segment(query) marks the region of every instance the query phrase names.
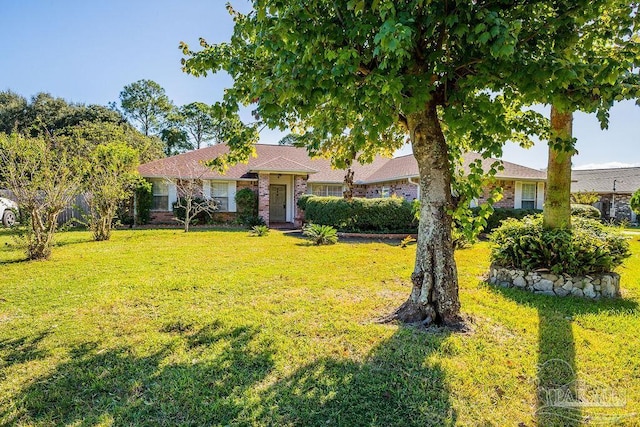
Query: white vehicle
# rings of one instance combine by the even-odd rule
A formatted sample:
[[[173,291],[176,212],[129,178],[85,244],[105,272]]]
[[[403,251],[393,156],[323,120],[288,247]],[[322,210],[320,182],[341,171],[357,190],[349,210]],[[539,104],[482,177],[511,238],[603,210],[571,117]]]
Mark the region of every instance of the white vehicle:
[[[9,199],[0,197],[0,219],[5,227],[12,227],[16,222],[16,215],[18,211],[18,205],[13,201]]]

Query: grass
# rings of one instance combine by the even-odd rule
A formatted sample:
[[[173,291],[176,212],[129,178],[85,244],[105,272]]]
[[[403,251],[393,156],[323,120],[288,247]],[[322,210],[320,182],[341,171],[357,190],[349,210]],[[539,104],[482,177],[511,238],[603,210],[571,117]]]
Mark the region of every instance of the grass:
[[[570,298],[562,299],[491,287],[481,280],[487,270],[489,246],[485,243],[457,252],[463,312],[473,321],[473,332],[462,334],[377,324],[375,320],[400,304],[409,294],[415,246],[402,249],[395,243],[341,242],[333,246],[313,246],[296,237],[278,232],[257,240],[240,231],[127,230],[114,232],[111,242],[91,242],[89,232],[62,233],[49,262],[21,262],[24,256],[5,229],[0,235],[0,425],[377,425],[484,425],[489,426],[578,425],[589,415],[594,422],[605,416],[640,413],[640,242],[633,236],[632,256],[620,270],[624,291],[622,300],[593,302]],[[573,375],[596,390],[614,390],[626,402],[622,408],[546,412],[537,386],[549,387]],[[638,415],[620,418],[619,425],[639,425]]]

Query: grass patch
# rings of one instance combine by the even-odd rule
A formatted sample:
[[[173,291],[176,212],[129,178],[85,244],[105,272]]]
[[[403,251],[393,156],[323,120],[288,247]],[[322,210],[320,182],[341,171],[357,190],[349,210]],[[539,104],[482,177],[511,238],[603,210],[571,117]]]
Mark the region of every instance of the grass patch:
[[[0,424],[35,425],[417,425],[578,425],[583,417],[609,414],[608,410],[584,408],[577,412],[545,414],[538,384],[548,388],[576,373],[579,380],[620,393],[626,404],[617,414],[640,413],[640,308],[640,244],[634,236],[631,256],[621,268],[623,300],[594,302],[570,298],[561,299],[490,287],[481,280],[488,268],[489,245],[484,243],[457,252],[463,310],[474,322],[474,333],[425,332],[372,321],[401,304],[408,295],[416,246],[401,249],[396,243],[359,241],[312,247],[297,237],[274,231],[262,239],[250,238],[245,231],[117,230],[109,242],[92,242],[89,232],[63,232],[49,262],[26,262],[6,230],[0,230]],[[637,417],[620,418],[623,425],[640,422]]]

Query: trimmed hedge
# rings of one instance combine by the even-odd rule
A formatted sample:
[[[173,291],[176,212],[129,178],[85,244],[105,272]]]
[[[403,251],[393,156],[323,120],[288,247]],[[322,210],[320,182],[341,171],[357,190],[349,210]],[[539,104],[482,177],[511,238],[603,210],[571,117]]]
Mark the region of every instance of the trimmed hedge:
[[[328,225],[334,227],[340,231],[347,232],[408,233],[416,233],[417,225],[411,203],[399,198],[380,198],[376,199],[354,198],[350,201],[337,197],[304,196],[299,199],[298,206],[305,211],[305,220],[310,223],[322,225]]]
[[[596,220],[577,217],[573,217],[572,229],[544,229],[542,215],[535,215],[520,220],[508,219],[492,233],[491,240],[495,243],[491,255],[492,262],[497,266],[531,271],[541,269],[545,269],[555,274],[567,274],[575,276],[597,273],[610,272],[622,263],[624,259],[630,256],[628,240],[620,234],[612,231]]]

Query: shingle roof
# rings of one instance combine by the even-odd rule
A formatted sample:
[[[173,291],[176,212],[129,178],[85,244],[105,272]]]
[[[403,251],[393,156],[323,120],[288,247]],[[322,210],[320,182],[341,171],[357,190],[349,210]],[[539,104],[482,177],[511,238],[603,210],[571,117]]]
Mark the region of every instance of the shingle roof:
[[[307,166],[297,162],[284,157],[278,157],[252,167],[251,171],[257,172],[261,171],[278,172],[286,172],[309,173],[317,173],[318,171]]]
[[[614,179],[615,181],[616,193],[624,193],[631,194],[640,188],[640,167],[632,167],[630,168],[598,169],[586,170],[572,170],[572,177],[571,192],[578,192],[613,193]]]
[[[343,183],[345,171],[332,168],[330,160],[325,158],[310,158],[305,149],[288,146],[256,144],[256,157],[251,157],[247,163],[240,163],[228,168],[224,174],[213,171],[202,164],[228,152],[228,146],[220,144],[162,159],[141,165],[138,169],[142,176],[152,178],[176,177],[221,180],[256,179],[256,171],[291,172],[309,174],[308,183]],[[391,159],[377,156],[372,163],[363,165],[356,162],[352,167],[355,183],[362,184],[387,181],[419,176],[417,162],[412,154]],[[546,172],[503,161],[504,170],[497,173],[497,177],[503,179],[546,180]],[[476,152],[465,155],[465,165],[480,157]],[[482,159],[484,170],[489,168],[495,159]]]
[[[419,177],[419,172],[417,162],[412,154],[392,159],[371,175],[365,180],[368,182],[383,182],[401,178],[414,177]],[[502,179],[546,180],[546,172],[530,168],[510,162],[502,161],[504,169],[495,174],[497,178]],[[463,164],[466,172],[468,173],[469,169],[468,165],[473,161],[480,159],[482,163],[483,170],[487,171],[497,160],[492,158],[484,159],[478,153],[468,153],[464,155]]]

